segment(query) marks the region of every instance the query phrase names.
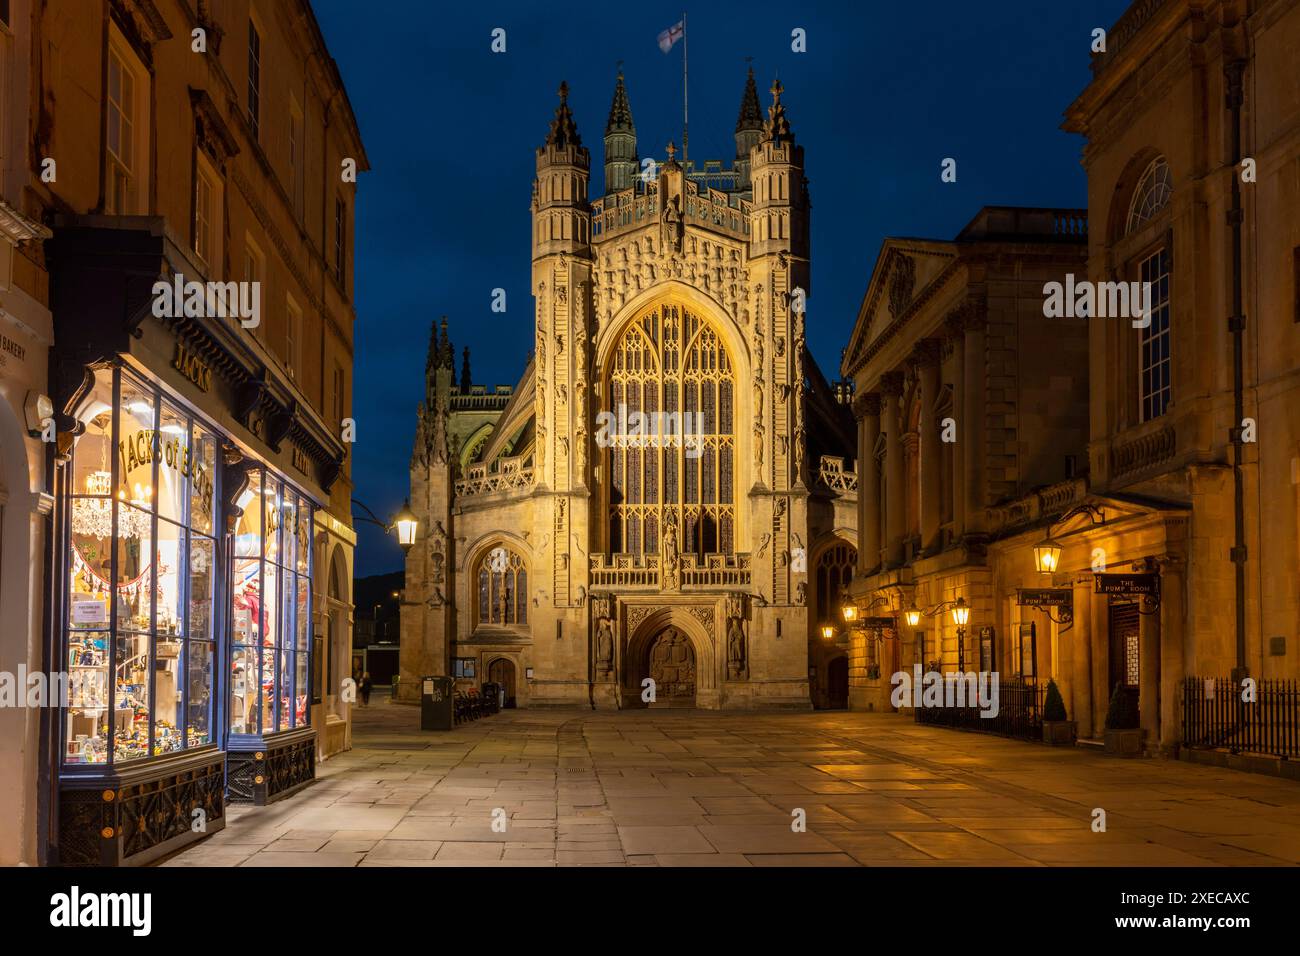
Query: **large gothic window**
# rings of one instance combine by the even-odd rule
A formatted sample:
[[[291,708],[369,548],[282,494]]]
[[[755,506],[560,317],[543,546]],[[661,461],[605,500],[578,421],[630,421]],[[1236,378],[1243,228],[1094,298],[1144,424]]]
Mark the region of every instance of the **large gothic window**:
[[[488,549],[478,560],[475,570],[475,579],[477,583],[477,625],[522,626],[527,625],[527,605],[528,593],[526,564],[516,552],[501,546]]]
[[[816,567],[816,606],[814,616],[809,620],[829,623],[837,621],[840,613],[840,596],[851,582],[857,558],[857,550],[849,543],[839,542],[823,551],[818,559]]]
[[[609,411],[616,423],[605,441],[609,471],[609,551],[637,555],[658,553],[664,523],[674,524],[682,553],[733,553],[735,545],[735,371],[720,336],[705,320],[682,305],[662,302],[628,326],[614,348],[608,379]]]

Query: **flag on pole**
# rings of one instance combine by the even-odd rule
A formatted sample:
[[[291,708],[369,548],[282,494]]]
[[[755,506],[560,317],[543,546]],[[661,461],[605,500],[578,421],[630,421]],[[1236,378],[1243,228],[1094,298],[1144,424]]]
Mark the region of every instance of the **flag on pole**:
[[[684,37],[684,21],[679,21],[678,23],[661,32],[658,36],[658,45],[663,53],[668,53],[676,42]]]

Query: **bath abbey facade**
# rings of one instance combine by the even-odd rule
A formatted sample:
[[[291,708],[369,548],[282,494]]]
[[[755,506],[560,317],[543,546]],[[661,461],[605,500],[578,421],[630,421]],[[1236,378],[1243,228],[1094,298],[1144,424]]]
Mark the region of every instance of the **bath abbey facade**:
[[[420,519],[419,541],[408,553],[402,618],[400,697],[415,699],[421,676],[450,674],[467,683],[498,682],[517,706],[578,705],[606,708],[682,705],[716,709],[803,708],[845,704],[848,664],[835,623],[856,558],[854,431],[848,386],[827,382],[806,349],[807,322],[815,321],[810,286],[809,195],[803,160],[776,82],[765,118],[751,71],[742,96],[732,162],[685,163],[669,142],[664,160],[642,159],[622,74],[617,81],[604,137],[604,194],[589,194],[590,163],[562,84],[548,135],[537,151],[531,213],[535,339],[522,378],[512,387],[474,385],[467,352],[459,375],[446,319],[433,328],[411,462],[411,507]]]

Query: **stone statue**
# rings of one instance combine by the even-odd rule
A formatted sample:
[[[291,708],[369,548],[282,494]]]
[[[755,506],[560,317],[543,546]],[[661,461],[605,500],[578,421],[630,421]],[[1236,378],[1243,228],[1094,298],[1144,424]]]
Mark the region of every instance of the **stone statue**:
[[[661,219],[661,230],[665,247],[671,246],[674,252],[680,252],[681,248],[683,232],[683,224],[681,218],[680,200],[678,196],[674,196],[665,202]]]
[[[661,569],[662,585],[665,590],[675,590],[680,586],[679,565],[679,555],[675,523],[670,522],[665,525],[661,550]]]
[[[734,679],[742,677],[745,669],[745,639],[743,629],[739,618],[733,617],[729,619],[728,630],[728,675]]]
[[[601,618],[598,625],[596,640],[597,671],[608,673],[612,670],[613,650],[613,632],[612,623],[609,618]]]

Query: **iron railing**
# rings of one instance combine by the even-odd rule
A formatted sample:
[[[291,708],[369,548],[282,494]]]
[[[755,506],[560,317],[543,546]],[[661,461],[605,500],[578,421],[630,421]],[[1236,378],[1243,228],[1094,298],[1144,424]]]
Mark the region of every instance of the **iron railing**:
[[[1042,718],[1045,688],[1034,679],[1014,678],[1000,678],[997,696],[997,714],[986,717],[977,703],[964,706],[920,706],[915,709],[916,722],[927,725],[978,731],[1025,739],[1042,740]]]
[[[1224,678],[1187,677],[1183,684],[1183,745],[1192,748],[1225,749],[1233,753],[1268,754],[1286,759],[1300,757],[1300,682],[1293,680],[1255,680],[1254,701],[1243,701],[1243,689],[1240,684]]]

